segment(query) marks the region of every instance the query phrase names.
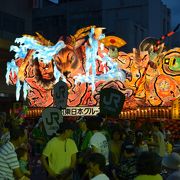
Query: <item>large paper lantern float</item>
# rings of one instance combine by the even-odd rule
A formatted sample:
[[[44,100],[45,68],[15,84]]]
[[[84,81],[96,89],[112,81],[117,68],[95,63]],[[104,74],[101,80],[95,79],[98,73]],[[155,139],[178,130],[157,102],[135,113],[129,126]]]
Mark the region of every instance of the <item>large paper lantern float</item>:
[[[7,69],[6,80],[7,84],[11,84],[16,85],[16,99],[19,100],[20,95],[20,91],[23,87],[24,99],[28,99],[30,107],[46,107],[53,106],[53,96],[52,94],[54,86],[60,79],[67,83],[69,92],[67,106],[95,106],[99,104],[99,93],[101,89],[112,87],[120,91],[126,95],[126,100],[124,105],[124,109],[137,109],[137,107],[156,106],[169,106],[173,100],[179,97],[180,93],[180,81],[179,77],[180,71],[180,48],[175,48],[168,51],[164,51],[164,43],[158,41],[153,38],[146,38],[140,45],[139,49],[133,49],[133,52],[127,53],[119,51],[119,48],[127,43],[123,40],[115,36],[105,36],[102,32],[103,28],[98,28],[94,26],[90,26],[79,30],[73,35],[60,39],[55,45],[37,33],[33,36],[25,35],[15,40],[16,46],[11,46],[10,50],[15,52],[15,59],[7,63]]]
[[[134,106],[142,107],[143,105],[148,106],[170,106],[173,101],[178,98],[180,94],[179,83],[179,76],[180,68],[178,68],[179,61],[179,48],[175,48],[168,51],[162,51],[163,44],[161,44],[158,49],[159,50],[154,52],[152,51],[139,51],[141,52],[134,51],[134,55],[128,54],[131,56],[131,60],[130,66],[126,68],[127,72],[129,70],[132,74],[132,80],[127,83],[127,79],[124,84],[125,84],[133,90],[133,95],[125,103],[129,103],[129,107],[133,106],[130,103],[135,101]]]
[[[52,91],[54,86],[60,79],[67,83],[69,89],[68,106],[76,106],[81,105],[92,106],[98,104],[98,93],[103,86],[110,86],[110,82],[117,84],[114,80],[115,79],[123,86],[122,82],[126,79],[126,75],[125,71],[119,68],[117,62],[113,62],[111,57],[108,54],[108,50],[100,40],[106,36],[102,32],[102,28],[88,27],[87,28],[83,28],[77,31],[75,35],[60,40],[54,45],[39,34],[38,33],[34,36],[25,35],[22,37],[15,40],[18,45],[16,46],[11,46],[10,50],[15,52],[15,59],[14,59],[7,63],[7,69],[6,80],[7,84],[16,84],[16,99],[19,100],[21,88],[23,89],[24,95],[24,99],[28,99],[30,107],[44,107],[53,106],[53,100]],[[84,39],[88,36],[88,40]]]

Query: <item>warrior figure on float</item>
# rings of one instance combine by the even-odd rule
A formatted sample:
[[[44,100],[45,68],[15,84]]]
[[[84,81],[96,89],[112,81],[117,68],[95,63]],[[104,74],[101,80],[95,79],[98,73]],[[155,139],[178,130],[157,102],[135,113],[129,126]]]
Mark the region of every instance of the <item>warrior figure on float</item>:
[[[133,49],[133,52],[129,53],[122,52],[118,49],[127,44],[124,40],[115,36],[105,36],[102,32],[104,28],[89,26],[79,30],[73,35],[66,37],[61,37],[58,42],[54,44],[46,39],[38,33],[34,36],[25,35],[20,38],[18,38],[14,41],[20,45],[16,46],[11,46],[10,50],[15,52],[15,59],[7,63],[7,69],[6,80],[7,84],[16,84],[16,99],[18,100],[20,96],[20,91],[23,87],[24,98],[27,98],[31,107],[44,107],[53,106],[53,89],[55,84],[61,79],[68,84],[68,106],[76,106],[80,105],[89,106],[94,106],[99,104],[99,93],[102,88],[112,87],[118,89],[126,95],[125,108],[135,108],[138,106],[153,105],[151,106],[168,105],[172,101],[179,97],[180,91],[180,81],[178,77],[180,74],[180,48],[176,48],[165,51],[162,39],[158,40],[154,38],[147,38],[141,42],[139,49]]]

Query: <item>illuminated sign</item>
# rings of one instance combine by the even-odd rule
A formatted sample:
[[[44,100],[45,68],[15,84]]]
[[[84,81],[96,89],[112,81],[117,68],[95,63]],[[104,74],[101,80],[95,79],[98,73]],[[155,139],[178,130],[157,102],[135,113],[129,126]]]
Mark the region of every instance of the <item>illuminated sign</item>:
[[[62,110],[62,115],[65,116],[93,116],[97,115],[100,111],[99,107],[67,107],[67,108]]]
[[[59,124],[63,122],[63,117],[60,110],[56,108],[46,108],[42,113],[43,123],[47,134],[49,135],[53,135],[58,130],[59,126]]]
[[[123,107],[123,106],[125,99],[125,95],[119,91],[115,89],[111,88],[106,88],[102,90],[101,89],[100,96],[100,110],[101,114],[105,115],[106,116],[113,116],[113,117],[117,116],[118,117]]]

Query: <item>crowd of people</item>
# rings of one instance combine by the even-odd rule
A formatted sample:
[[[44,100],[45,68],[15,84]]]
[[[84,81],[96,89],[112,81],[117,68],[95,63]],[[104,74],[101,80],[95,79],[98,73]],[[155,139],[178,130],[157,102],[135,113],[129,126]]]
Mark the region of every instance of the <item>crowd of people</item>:
[[[8,122],[1,118],[0,123],[0,180],[6,180],[17,179],[24,180],[28,179],[67,180],[113,180],[180,180],[180,156],[178,152],[173,152],[173,145],[171,141],[170,133],[165,130],[159,122],[150,123],[148,126],[135,129],[129,120],[120,121],[111,123],[107,118],[100,115],[89,117],[79,117],[76,122],[72,122],[66,119],[59,125],[59,129],[53,136],[49,137],[46,132],[42,121],[35,124],[30,132],[25,126],[14,126]],[[34,170],[37,168],[37,164],[41,167],[44,173],[43,179],[40,174],[33,175]],[[32,166],[32,162],[35,162],[35,166]]]

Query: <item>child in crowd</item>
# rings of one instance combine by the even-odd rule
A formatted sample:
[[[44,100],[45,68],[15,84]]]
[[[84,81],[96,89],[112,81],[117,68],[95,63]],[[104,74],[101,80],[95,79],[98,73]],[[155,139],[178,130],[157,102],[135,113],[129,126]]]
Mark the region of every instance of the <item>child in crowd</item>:
[[[105,157],[102,154],[98,153],[91,153],[93,154],[89,155],[87,163],[88,173],[91,180],[109,180],[109,178],[104,172],[106,161]]]
[[[16,151],[20,167],[21,170],[25,175],[30,176],[30,171],[28,169],[28,153],[26,149],[22,148],[18,148]]]

